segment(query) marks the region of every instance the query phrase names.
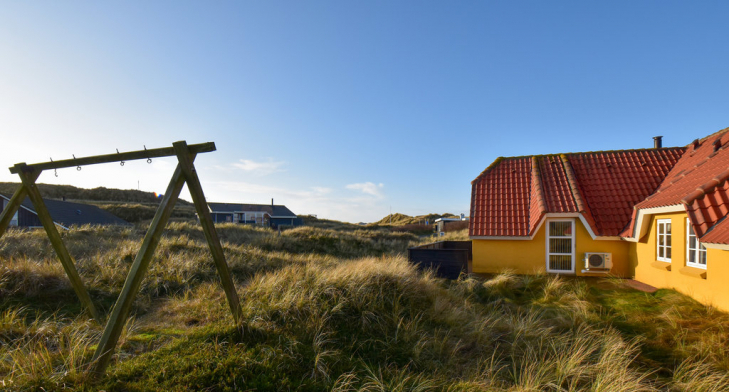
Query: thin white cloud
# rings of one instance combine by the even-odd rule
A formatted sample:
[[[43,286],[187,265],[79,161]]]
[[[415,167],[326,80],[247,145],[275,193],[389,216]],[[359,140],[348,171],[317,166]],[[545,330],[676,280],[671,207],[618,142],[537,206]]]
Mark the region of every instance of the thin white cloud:
[[[320,187],[314,186],[316,187],[311,187],[312,190],[318,194],[321,195],[327,194],[332,192],[332,188]]]
[[[234,202],[244,202],[257,203],[264,202],[268,198],[276,196],[292,199],[309,200],[321,200],[325,198],[325,195],[333,191],[329,188],[321,187],[311,187],[307,189],[292,189],[284,187],[264,185],[237,181],[211,181],[210,184],[214,185],[222,191],[220,197],[225,197],[219,201]]]
[[[373,196],[377,198],[383,198],[384,196],[381,189],[385,186],[381,183],[375,184],[371,182],[366,182],[364,183],[357,183],[346,185],[346,189],[357,190],[369,195]]]
[[[381,205],[383,199],[362,191],[352,195],[347,195],[343,188],[336,189],[319,186],[312,186],[304,188],[298,188],[281,184],[264,184],[249,182],[222,180],[212,180],[203,184],[206,188],[206,195],[209,201],[220,202],[266,204],[270,202],[271,198],[275,198],[276,204],[283,204],[299,215],[314,214],[322,218],[327,218],[352,222],[367,221],[375,221],[387,214],[387,207]],[[377,184],[375,188],[381,188]]]
[[[258,162],[251,160],[245,159],[241,159],[237,162],[232,164],[233,167],[256,175],[263,176],[271,174],[277,172],[283,171],[282,167],[286,164],[282,161],[276,161],[269,159],[268,161]]]

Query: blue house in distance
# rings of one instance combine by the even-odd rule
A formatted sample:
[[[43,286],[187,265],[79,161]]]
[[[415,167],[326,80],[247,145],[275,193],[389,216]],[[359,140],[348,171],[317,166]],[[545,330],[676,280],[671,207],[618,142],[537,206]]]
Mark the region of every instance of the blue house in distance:
[[[52,219],[57,226],[63,229],[67,229],[72,226],[93,225],[131,225],[130,223],[102,209],[92,205],[52,199],[43,199]],[[26,198],[14,216],[10,223],[10,227],[33,228],[43,227],[41,223],[30,199]],[[8,203],[10,198],[0,193],[0,211],[4,210]]]
[[[225,203],[208,203],[212,218],[214,223],[225,223],[225,222],[257,225],[267,227],[277,228],[283,226],[295,227],[303,224],[303,219],[300,218],[285,206],[281,205],[273,205],[273,199],[271,205],[251,204]]]

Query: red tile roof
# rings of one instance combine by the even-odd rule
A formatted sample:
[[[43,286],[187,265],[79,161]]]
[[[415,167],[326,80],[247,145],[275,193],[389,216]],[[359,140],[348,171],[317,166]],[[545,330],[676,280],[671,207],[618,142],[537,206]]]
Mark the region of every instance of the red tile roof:
[[[532,172],[530,197],[529,224],[528,232],[532,233],[540,222],[546,211],[546,207],[544,199],[544,192],[538,163],[536,157],[531,157]]]
[[[692,196],[691,201],[700,196],[701,192],[696,192],[698,187],[706,185],[716,176],[726,171],[729,167],[729,152],[726,148],[729,136],[728,128],[686,146],[686,153],[683,157],[674,167],[654,194],[637,204],[636,208],[646,208],[675,205],[681,204],[683,199]]]
[[[470,221],[470,234],[476,236],[529,236],[530,201],[532,177],[532,168],[531,159],[527,157],[521,158],[499,158],[472,183],[473,188],[471,204],[471,211],[489,211],[488,215],[479,213],[477,218]]]
[[[658,207],[683,206],[700,240],[705,243],[729,244],[729,127],[692,143],[686,147],[577,153],[508,158],[499,158],[473,181],[470,236],[532,236],[546,213],[579,212],[596,235],[632,237],[634,233],[635,219],[639,210]]]
[[[707,233],[700,238],[701,243],[717,244],[729,244],[729,219],[723,219],[717,224]]]
[[[531,236],[544,215],[548,213],[580,212],[597,236],[617,236],[630,221],[633,206],[653,192],[683,153],[684,148],[663,148],[657,149],[595,152],[508,158],[499,158],[473,181],[470,236]]]
[[[570,188],[564,168],[562,159],[558,156],[554,155],[535,157],[539,165],[539,171],[543,180],[544,188],[544,194],[546,211],[553,212],[578,212],[574,197]]]
[[[729,211],[729,185],[727,181],[729,177],[729,127],[690,144],[684,157],[680,160],[655,193],[636,206],[636,208],[647,208],[683,204],[696,233],[702,242],[729,244],[729,237],[724,232],[726,224],[715,225],[726,216]]]
[[[684,148],[663,148],[641,150],[613,151],[570,154],[566,155],[573,169],[582,194],[591,212],[595,222],[593,230],[597,235],[610,236],[618,236],[630,221],[634,206],[655,191],[683,153]]]

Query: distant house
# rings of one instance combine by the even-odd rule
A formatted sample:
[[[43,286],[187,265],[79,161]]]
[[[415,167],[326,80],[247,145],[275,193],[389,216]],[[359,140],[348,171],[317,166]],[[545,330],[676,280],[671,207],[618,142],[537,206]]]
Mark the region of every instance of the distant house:
[[[299,217],[285,206],[281,205],[274,205],[272,201],[271,205],[251,204],[223,203],[208,203],[212,218],[215,223],[222,223],[226,222],[257,225],[261,226],[277,228],[280,226],[299,226],[303,224],[303,219]]]
[[[435,225],[435,230],[438,235],[444,235],[445,232],[455,230],[460,230],[465,229],[469,227],[469,218],[461,214],[461,218],[439,218],[434,221]]]
[[[44,202],[55,224],[63,229],[67,229],[72,226],[91,225],[129,225],[131,224],[116,216],[93,205],[50,199],[44,199]],[[34,228],[42,226],[32,203],[27,197],[23,202],[11,221],[9,226],[14,227]],[[3,211],[9,202],[10,198],[4,195],[0,194],[0,199]]]

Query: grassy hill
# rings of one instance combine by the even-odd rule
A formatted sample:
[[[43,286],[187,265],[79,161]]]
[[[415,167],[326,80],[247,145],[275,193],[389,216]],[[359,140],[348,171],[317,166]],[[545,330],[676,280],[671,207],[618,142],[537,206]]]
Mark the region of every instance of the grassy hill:
[[[729,316],[668,289],[649,294],[625,288],[619,279],[568,279],[545,275],[531,276],[502,275],[446,281],[416,270],[401,256],[406,248],[420,241],[415,235],[374,229],[302,227],[278,233],[270,230],[231,224],[217,226],[241,299],[245,322],[235,328],[200,229],[192,223],[173,223],[165,234],[145,280],[107,376],[95,385],[83,376],[102,329],[83,314],[60,265],[42,231],[10,231],[0,242],[0,384],[3,390],[185,391],[189,390],[338,391],[729,391]],[[63,235],[95,303],[106,315],[114,303],[144,232],[139,228],[78,228]]]
[[[38,184],[38,188],[44,198],[58,199],[95,205],[129,222],[134,223],[152,219],[161,200],[154,193],[136,190],[125,190],[100,187],[91,189],[87,189],[66,185]],[[192,203],[179,199],[174,209],[172,217],[177,220],[192,220],[196,219],[194,207]],[[20,185],[16,183],[0,182],[0,193],[11,197]]]
[[[114,202],[152,204],[159,203],[159,200],[153,192],[148,192],[130,189],[125,190],[101,187],[90,189],[80,188],[69,185],[55,185],[38,183],[38,188],[42,196],[46,198],[61,199],[65,198],[70,201]],[[0,193],[10,196],[16,191],[20,184],[16,183],[0,182]],[[180,200],[180,204],[191,205],[188,201]]]
[[[395,213],[386,216],[379,221],[369,224],[375,226],[402,226],[414,224],[424,224],[427,220],[431,225],[437,218],[457,218],[458,216],[449,213],[441,214],[431,214],[416,216],[411,216],[399,213]]]

